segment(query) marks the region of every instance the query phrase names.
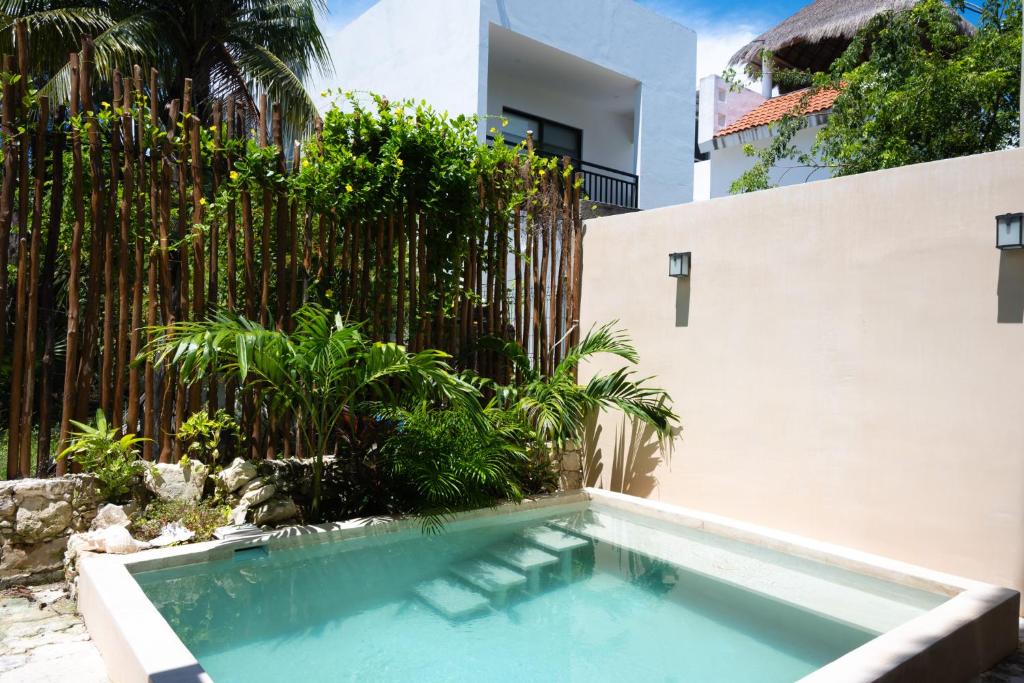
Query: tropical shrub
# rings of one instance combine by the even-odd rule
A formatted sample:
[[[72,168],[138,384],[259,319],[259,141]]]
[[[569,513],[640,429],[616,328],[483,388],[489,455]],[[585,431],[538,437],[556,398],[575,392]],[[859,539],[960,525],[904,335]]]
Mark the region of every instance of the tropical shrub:
[[[640,359],[625,331],[615,329],[614,322],[592,330],[576,345],[569,349],[550,375],[546,375],[532,365],[525,351],[515,342],[494,339],[486,340],[484,344],[502,350],[511,360],[522,379],[520,383],[500,385],[484,380],[484,386],[494,393],[488,408],[518,415],[535,447],[544,450],[551,448],[562,449],[570,442],[580,442],[588,419],[598,412],[607,409],[617,409],[629,417],[651,426],[660,437],[668,437],[678,422],[678,417],[670,407],[670,400],[665,391],[649,384],[651,378],[637,377],[628,365],[606,374],[595,374],[584,386],[577,382],[576,375],[579,364],[596,354],[612,354],[634,366]]]
[[[142,540],[148,541],[160,535],[165,525],[177,522],[195,533],[193,540],[199,542],[211,540],[215,529],[229,522],[231,507],[208,499],[203,499],[197,502],[167,501],[155,500],[148,505],[131,520],[132,533]]]
[[[456,511],[492,505],[501,500],[520,501],[523,495],[517,476],[517,466],[526,460],[526,452],[517,441],[516,428],[506,429],[499,422],[481,421],[461,408],[437,410],[424,401],[409,410],[394,411],[394,416],[398,424],[394,433],[383,445],[384,462],[396,488],[407,507],[407,511],[423,515],[426,528],[436,528],[444,517]]]
[[[108,500],[117,500],[123,498],[129,491],[133,479],[143,471],[144,465],[138,458],[137,445],[146,440],[131,434],[121,435],[120,430],[109,425],[102,410],[97,410],[95,426],[72,421],[78,431],[72,433],[70,444],[59,454],[58,459],[68,458],[81,466],[83,470],[94,475],[100,483],[100,494]]]
[[[230,459],[230,453],[221,453],[237,441],[239,431],[237,421],[224,410],[220,409],[211,417],[207,411],[199,411],[190,416],[179,429],[176,438],[186,446],[186,454],[191,458],[210,464],[216,464],[222,455],[227,455]]]
[[[444,352],[429,349],[412,354],[399,344],[371,341],[362,335],[359,326],[346,323],[342,316],[316,305],[306,304],[293,315],[294,330],[290,332],[265,327],[244,317],[221,313],[205,321],[177,323],[155,329],[156,337],[147,351],[161,361],[176,364],[185,382],[194,382],[213,372],[235,375],[243,386],[250,388],[272,415],[295,417],[306,451],[314,457],[312,515],[319,515],[324,457],[337,442],[336,434],[346,424],[417,397],[439,405],[460,407],[469,415],[480,414],[479,390],[452,372]]]

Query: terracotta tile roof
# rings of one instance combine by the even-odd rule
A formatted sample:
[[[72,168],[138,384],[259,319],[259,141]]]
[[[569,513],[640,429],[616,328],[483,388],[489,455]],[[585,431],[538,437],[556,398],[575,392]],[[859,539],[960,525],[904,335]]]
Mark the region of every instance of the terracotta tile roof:
[[[731,124],[718,131],[714,137],[721,137],[781,120],[786,114],[792,112],[799,107],[801,100],[809,89],[803,89],[767,100]],[[824,89],[811,95],[803,111],[805,115],[829,110],[840,93],[836,90]]]

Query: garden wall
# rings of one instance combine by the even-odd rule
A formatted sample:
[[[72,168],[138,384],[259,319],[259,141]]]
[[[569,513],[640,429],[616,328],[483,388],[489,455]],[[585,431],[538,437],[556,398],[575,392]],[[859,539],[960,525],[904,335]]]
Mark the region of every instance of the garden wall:
[[[585,455],[587,483],[716,513],[994,583],[1024,589],[1024,362],[1024,251],[1000,252],[995,247],[995,215],[1024,210],[1024,150],[1010,150],[586,222],[582,327],[617,318],[635,339],[644,367],[673,397],[685,431],[666,449],[612,416],[603,419]],[[692,252],[692,276],[678,281],[667,276],[669,252]],[[614,366],[614,359],[582,369],[581,376]]]
[[[36,583],[55,580],[63,576],[63,560],[68,538],[72,533],[87,530],[97,512],[96,480],[89,475],[69,475],[54,479],[28,479],[0,482],[0,588],[18,584]]]

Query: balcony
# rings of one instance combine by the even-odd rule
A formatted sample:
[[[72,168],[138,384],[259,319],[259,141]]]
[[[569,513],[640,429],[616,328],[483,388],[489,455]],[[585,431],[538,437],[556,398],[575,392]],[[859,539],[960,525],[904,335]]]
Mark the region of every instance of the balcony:
[[[590,201],[605,205],[630,209],[638,209],[639,176],[635,174],[569,157],[571,163],[575,171],[583,174],[583,189],[585,198]],[[562,158],[539,150],[535,153],[543,156]],[[486,136],[491,145],[495,140],[493,136]],[[505,141],[506,145],[515,146],[515,142]]]

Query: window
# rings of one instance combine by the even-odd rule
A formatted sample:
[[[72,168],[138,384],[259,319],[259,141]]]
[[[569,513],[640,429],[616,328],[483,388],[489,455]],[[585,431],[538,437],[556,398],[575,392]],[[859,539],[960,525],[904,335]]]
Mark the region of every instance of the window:
[[[717,123],[719,128],[725,127],[726,121],[726,116],[723,112],[722,114],[718,114],[717,119]]]
[[[725,88],[717,88],[717,98],[719,102],[726,102],[727,92]]]
[[[517,143],[526,139],[527,131],[532,131],[535,149],[543,153],[559,157],[566,156],[579,161],[582,157],[582,130],[575,128],[516,110],[505,108],[502,115],[509,123],[501,130],[506,141]]]

